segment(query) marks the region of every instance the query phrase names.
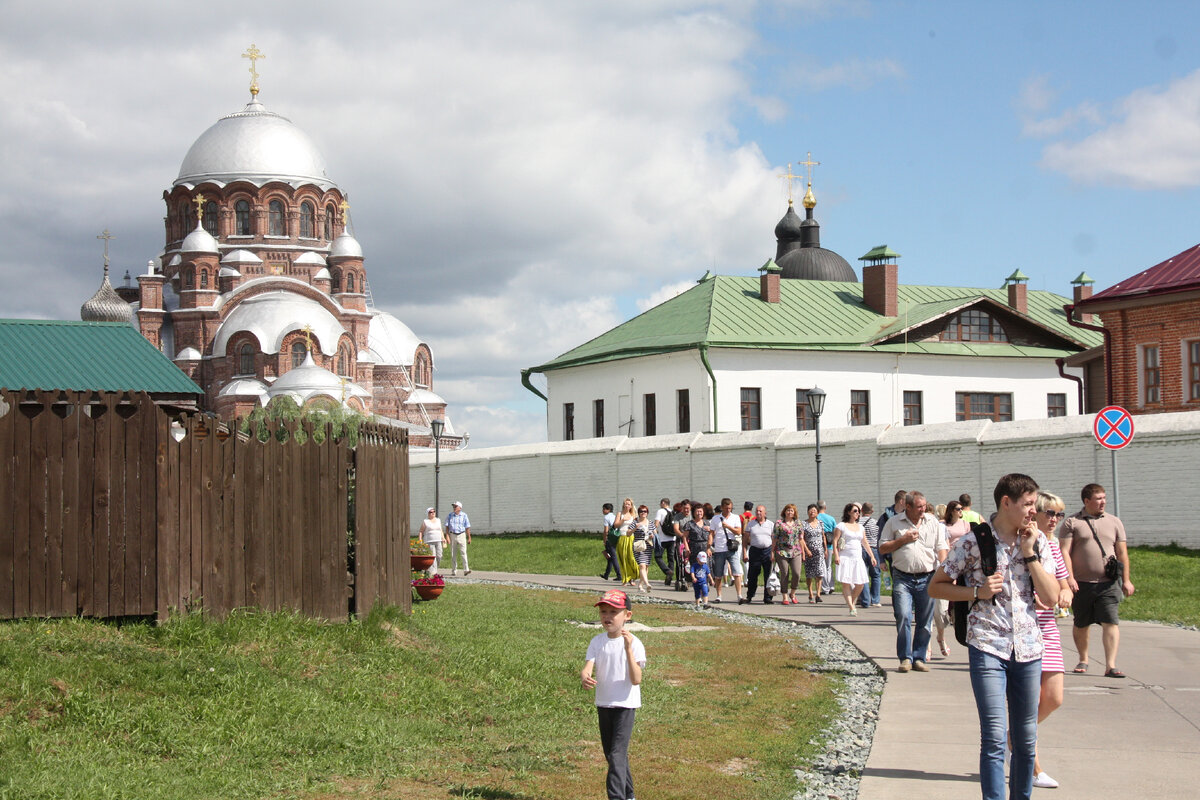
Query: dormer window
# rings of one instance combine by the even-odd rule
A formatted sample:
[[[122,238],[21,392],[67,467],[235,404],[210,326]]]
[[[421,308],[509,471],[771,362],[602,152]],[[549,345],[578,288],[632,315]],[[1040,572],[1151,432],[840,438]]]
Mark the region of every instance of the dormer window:
[[[984,342],[994,342],[1005,343],[1009,341],[1006,331],[998,321],[986,312],[976,309],[961,312],[951,319],[944,330],[941,337],[943,341]]]

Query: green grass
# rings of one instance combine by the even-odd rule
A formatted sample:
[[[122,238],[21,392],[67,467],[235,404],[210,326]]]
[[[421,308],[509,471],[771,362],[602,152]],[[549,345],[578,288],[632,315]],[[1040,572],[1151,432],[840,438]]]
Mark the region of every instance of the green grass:
[[[73,620],[12,622],[0,627],[0,798],[375,798],[504,798],[564,800],[603,795],[604,766],[590,693],[579,687],[578,674],[591,630],[568,623],[596,619],[591,596],[570,593],[468,585],[449,587],[437,602],[418,604],[411,618],[387,608],[353,624],[323,624],[290,615],[237,614],[220,623],[195,615],[158,626]],[[730,797],[787,798],[797,789],[791,769],[806,755],[835,708],[832,678],[807,672],[809,658],[796,641],[672,606],[638,606],[634,619],[650,625],[710,623],[717,631],[640,633],[650,655],[631,756],[640,795],[658,798]],[[714,730],[712,708],[730,709]],[[751,691],[753,714],[744,713]]]
[[[1124,599],[1120,608],[1120,617],[1124,620],[1147,620],[1177,623],[1200,627],[1200,599],[1195,588],[1200,585],[1200,550],[1184,548],[1177,545],[1150,547],[1133,547],[1129,549],[1132,579],[1135,586],[1134,596]]]
[[[583,576],[603,573],[606,563],[603,552],[604,542],[599,532],[592,533],[553,531],[530,533],[510,533],[472,537],[469,553],[472,569],[535,574],[551,574]],[[651,575],[662,574],[652,562]]]

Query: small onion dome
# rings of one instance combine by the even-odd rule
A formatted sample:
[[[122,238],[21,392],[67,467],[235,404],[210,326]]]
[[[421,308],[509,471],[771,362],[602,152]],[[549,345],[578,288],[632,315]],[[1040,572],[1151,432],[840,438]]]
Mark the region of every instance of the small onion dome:
[[[182,349],[178,352],[174,360],[179,361],[184,360],[182,361],[200,360],[202,357],[201,353],[196,348],[188,346]]]
[[[292,263],[296,265],[319,266],[325,266],[326,262],[325,258],[319,254],[311,251],[308,251],[296,258]]]
[[[169,267],[179,266],[182,262],[182,258],[179,254],[175,254],[168,263]]]
[[[314,274],[313,279],[316,280],[331,280],[332,276],[327,267],[322,267],[318,272]]]
[[[222,397],[231,396],[246,396],[255,397],[260,405],[265,406],[269,399],[267,388],[263,382],[253,378],[239,378],[231,381],[219,391],[218,396]]]
[[[133,323],[133,310],[129,303],[122,299],[112,287],[106,270],[100,287],[96,293],[81,306],[80,315],[81,320],[89,322],[114,322]]]
[[[219,247],[217,242],[208,232],[203,229],[202,224],[198,221],[197,226],[184,240],[181,247],[181,253],[219,253]]]
[[[446,401],[438,395],[430,390],[418,388],[412,392],[404,402],[404,405],[445,405]]]
[[[219,271],[219,277],[241,277],[240,271],[230,266],[222,266]]]
[[[802,222],[800,218],[796,213],[793,206],[789,203],[788,209],[784,216],[776,226],[774,231],[776,237],[780,242],[789,241],[799,241],[801,234],[801,228]]]
[[[355,238],[348,233],[344,232],[336,238],[332,245],[330,252],[330,258],[342,257],[363,258],[363,252],[361,246]]]
[[[221,260],[222,264],[240,265],[243,264],[261,264],[263,260],[253,253],[244,249],[236,249],[225,255]]]

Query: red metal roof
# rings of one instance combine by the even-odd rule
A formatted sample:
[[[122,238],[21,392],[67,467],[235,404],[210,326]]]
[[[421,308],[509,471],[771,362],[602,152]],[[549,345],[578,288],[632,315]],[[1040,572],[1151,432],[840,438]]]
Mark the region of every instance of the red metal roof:
[[[1081,302],[1081,306],[1104,301],[1171,293],[1200,288],[1200,243],[1158,264],[1129,277]]]

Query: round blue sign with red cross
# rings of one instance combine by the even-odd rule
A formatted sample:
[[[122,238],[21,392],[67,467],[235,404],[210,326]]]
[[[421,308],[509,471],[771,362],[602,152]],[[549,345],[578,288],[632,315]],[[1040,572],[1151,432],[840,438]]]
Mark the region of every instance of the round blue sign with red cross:
[[[1125,447],[1132,441],[1134,433],[1134,424],[1128,411],[1119,406],[1108,406],[1096,414],[1093,425],[1094,436],[1100,445],[1111,450],[1118,450]]]

